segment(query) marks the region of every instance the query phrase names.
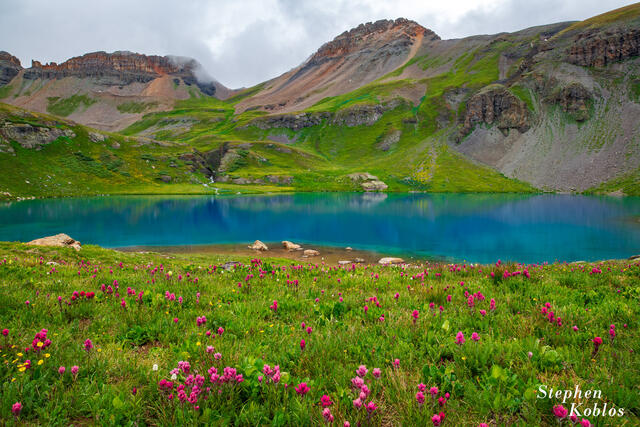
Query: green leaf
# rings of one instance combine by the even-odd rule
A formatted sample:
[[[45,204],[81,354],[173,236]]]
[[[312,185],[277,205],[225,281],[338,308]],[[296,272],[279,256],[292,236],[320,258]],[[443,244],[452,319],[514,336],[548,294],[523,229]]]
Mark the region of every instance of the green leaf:
[[[115,396],[112,401],[112,404],[114,408],[119,409],[123,407],[124,405],[124,404],[120,399],[118,396]]]

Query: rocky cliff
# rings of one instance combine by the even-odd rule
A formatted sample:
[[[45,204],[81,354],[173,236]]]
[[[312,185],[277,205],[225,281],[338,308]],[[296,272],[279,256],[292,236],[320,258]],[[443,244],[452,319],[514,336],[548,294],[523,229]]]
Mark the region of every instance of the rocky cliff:
[[[608,29],[604,31],[592,30],[578,34],[567,52],[567,62],[577,65],[592,67],[604,67],[613,62],[618,62],[640,54],[640,28],[616,28],[614,29]]]
[[[248,126],[254,126],[264,130],[275,128],[286,128],[295,131],[305,128],[319,125],[325,122],[330,125],[352,127],[364,125],[370,126],[379,120],[386,111],[389,111],[399,106],[402,102],[398,100],[393,100],[384,104],[370,105],[359,105],[341,110],[335,113],[325,111],[313,112],[303,112],[292,114],[284,114],[272,115],[255,119],[248,124]]]
[[[29,80],[42,79],[59,79],[67,77],[92,78],[99,80],[101,84],[112,85],[127,85],[135,82],[147,83],[165,75],[180,77],[187,85],[196,84],[203,93],[212,96],[216,94],[217,83],[211,80],[198,79],[198,73],[201,68],[200,64],[194,59],[165,56],[145,55],[129,52],[119,51],[114,53],[96,52],[72,58],[60,64],[54,63],[42,64],[37,61],[32,61],[32,67],[24,71],[24,78]]]
[[[5,51],[0,51],[0,87],[1,87],[9,83],[22,69],[21,63],[17,58]]]
[[[526,104],[511,93],[504,87],[500,85],[494,85],[472,96],[468,102],[463,127],[461,132],[464,136],[469,133],[476,124],[483,123],[495,126],[506,134],[509,129],[516,129],[522,133],[526,132],[530,127],[529,115]]]
[[[254,96],[246,98],[237,104],[236,111],[255,109],[273,112],[291,113],[310,107],[324,98],[352,91],[390,72],[409,61],[422,44],[441,40],[435,33],[410,20],[401,18],[394,20],[383,20],[364,24],[343,33],[319,48],[307,61],[290,71],[266,83],[266,88]]]
[[[340,58],[360,50],[370,44],[375,43],[382,39],[389,41],[384,47],[387,53],[400,52],[410,46],[418,36],[432,40],[440,40],[439,36],[432,31],[425,28],[413,21],[402,18],[394,20],[381,20],[371,23],[361,24],[357,27],[343,33],[322,46],[318,50],[308,61],[308,65],[314,65],[319,64],[329,59]]]

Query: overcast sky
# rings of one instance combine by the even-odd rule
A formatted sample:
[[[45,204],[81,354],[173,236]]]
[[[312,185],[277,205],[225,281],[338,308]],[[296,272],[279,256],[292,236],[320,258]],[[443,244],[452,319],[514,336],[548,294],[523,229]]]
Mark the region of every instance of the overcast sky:
[[[310,0],[46,0],[0,0],[0,48],[17,56],[27,68],[33,60],[62,62],[71,57],[94,51],[128,50],[148,54],[190,56],[201,62],[210,75],[231,88],[253,85],[276,76],[298,65],[325,43],[344,31],[364,22],[401,17],[411,19],[432,30],[444,39],[517,30],[531,26],[570,20],[581,20],[634,2],[618,0]]]

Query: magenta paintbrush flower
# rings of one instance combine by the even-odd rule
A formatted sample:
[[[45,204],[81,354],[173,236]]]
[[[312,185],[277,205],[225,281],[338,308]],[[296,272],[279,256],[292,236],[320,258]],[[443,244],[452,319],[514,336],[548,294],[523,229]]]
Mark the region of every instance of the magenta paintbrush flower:
[[[11,410],[14,416],[17,417],[20,415],[22,409],[22,405],[21,402],[17,402],[12,405],[12,409]]]
[[[310,389],[305,382],[298,384],[297,388],[296,386],[295,389],[296,393],[301,396],[303,396],[309,392],[311,390]]]

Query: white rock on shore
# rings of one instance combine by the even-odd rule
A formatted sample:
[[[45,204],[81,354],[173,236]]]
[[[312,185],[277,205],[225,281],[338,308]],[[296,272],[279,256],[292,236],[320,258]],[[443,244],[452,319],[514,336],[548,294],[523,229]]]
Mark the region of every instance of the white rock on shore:
[[[25,244],[28,245],[44,246],[65,247],[71,247],[78,251],[82,248],[80,242],[75,240],[69,236],[63,233],[61,233],[53,236],[49,236],[33,240]]]
[[[282,241],[282,244],[285,249],[290,251],[297,250],[302,250],[302,247],[298,244],[293,243],[289,241]]]
[[[383,257],[385,258],[381,258],[378,262],[378,264],[385,265],[397,264],[401,264],[405,262],[402,258],[394,257]]]
[[[249,250],[250,249],[261,251],[266,251],[268,250],[268,246],[261,241],[260,240],[256,240],[253,244],[248,246]]]

